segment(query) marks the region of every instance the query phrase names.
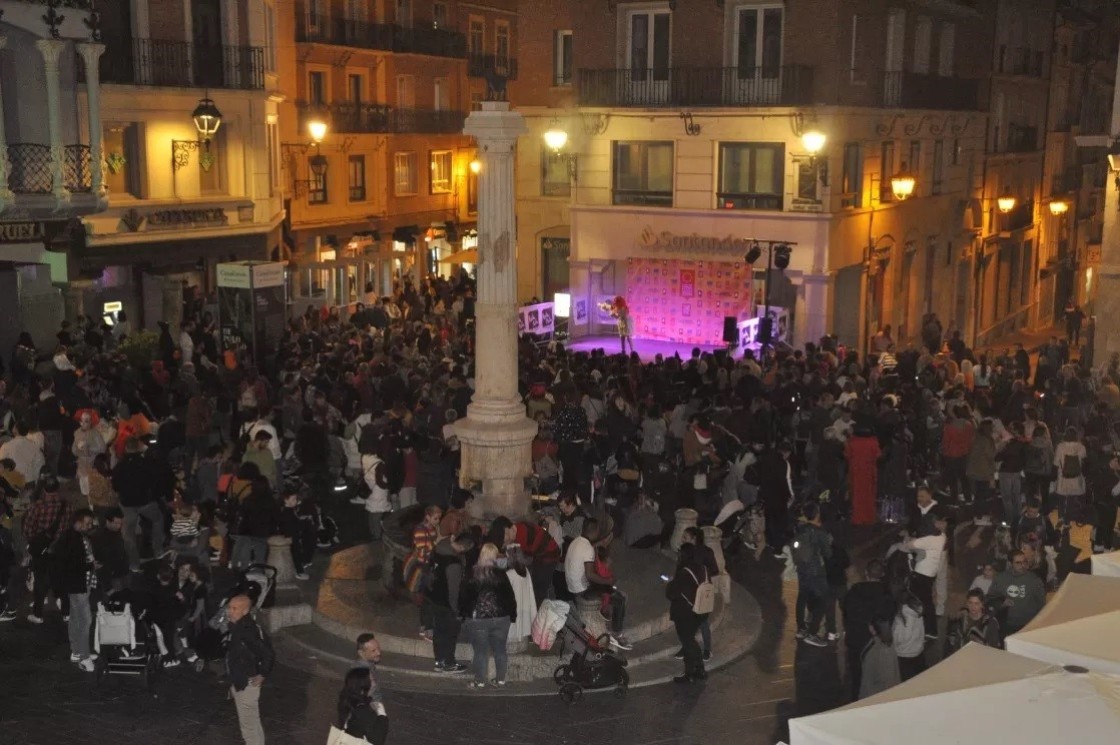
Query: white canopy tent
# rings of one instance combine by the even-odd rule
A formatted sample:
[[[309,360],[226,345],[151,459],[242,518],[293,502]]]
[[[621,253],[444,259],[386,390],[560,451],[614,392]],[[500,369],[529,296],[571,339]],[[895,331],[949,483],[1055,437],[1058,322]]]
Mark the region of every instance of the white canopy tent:
[[[1048,745],[1069,740],[1071,723],[1075,723],[1079,742],[1112,741],[1120,724],[1120,677],[1069,673],[1054,666],[987,647],[970,645],[918,676],[887,691],[839,709],[817,715],[790,720],[790,745],[927,745],[958,745],[1012,741],[1019,745]]]
[[[1093,555],[1091,559],[1091,570],[1093,575],[1100,576],[1115,577],[1120,578],[1120,550],[1107,553]]]
[[[1043,610],[1021,631],[1007,638],[1006,647],[1009,652],[1057,665],[1078,665],[1095,672],[1120,675],[1120,599],[1120,579],[1114,577],[1071,574]]]

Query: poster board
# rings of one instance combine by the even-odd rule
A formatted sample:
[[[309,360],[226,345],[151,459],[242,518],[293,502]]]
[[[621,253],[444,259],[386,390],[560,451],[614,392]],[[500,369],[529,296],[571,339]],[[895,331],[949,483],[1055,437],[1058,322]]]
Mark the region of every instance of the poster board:
[[[246,351],[260,365],[277,351],[284,331],[286,310],[286,289],[284,279],[284,263],[241,261],[217,264],[217,286],[220,334],[222,350]]]
[[[700,261],[638,258],[627,259],[627,302],[630,308],[634,337],[693,344],[722,346],[724,317],[731,316],[741,321],[749,317],[752,298],[753,271],[745,262]]]
[[[553,334],[555,330],[555,302],[545,302],[521,306],[518,310],[518,331],[519,335],[527,334],[536,336]]]

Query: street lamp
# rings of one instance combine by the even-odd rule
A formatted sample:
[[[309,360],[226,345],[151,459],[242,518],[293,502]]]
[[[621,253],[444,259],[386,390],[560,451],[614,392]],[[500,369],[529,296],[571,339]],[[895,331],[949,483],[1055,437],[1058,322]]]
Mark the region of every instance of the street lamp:
[[[891,177],[891,185],[892,193],[895,199],[900,201],[904,201],[913,195],[916,185],[916,178],[909,172],[904,163],[902,169],[897,173]]]
[[[823,149],[827,139],[826,135],[818,130],[813,129],[805,132],[801,135],[802,145],[806,151],[813,157],[817,156]]]
[[[482,168],[482,164],[480,160],[476,159],[472,159],[469,164],[469,169],[472,174],[477,175],[481,172]]]
[[[1057,216],[1064,215],[1069,209],[1069,203],[1064,200],[1054,200],[1049,203],[1049,208],[1052,215]]]
[[[308,132],[314,144],[317,145],[321,143],[327,134],[328,126],[325,121],[318,119],[313,119],[308,122]]]
[[[172,140],[172,166],[173,172],[185,167],[189,162],[191,152],[199,149],[200,145],[204,148],[204,152],[200,155],[200,166],[207,172],[215,160],[210,153],[210,143],[222,123],[222,115],[211,98],[207,95],[200,99],[191,116],[198,133],[198,140]]]
[[[546,144],[556,155],[566,146],[568,139],[568,133],[555,122],[543,135]]]
[[[1011,194],[1010,190],[1006,190],[997,200],[997,205],[1000,212],[1004,214],[1007,214],[1014,210],[1017,203],[1016,197]]]

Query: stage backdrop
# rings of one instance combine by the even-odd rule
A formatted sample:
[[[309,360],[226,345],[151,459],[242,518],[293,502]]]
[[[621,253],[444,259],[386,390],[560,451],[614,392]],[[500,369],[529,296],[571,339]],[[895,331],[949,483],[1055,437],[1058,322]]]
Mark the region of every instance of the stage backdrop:
[[[723,262],[630,258],[628,262],[626,298],[631,310],[634,337],[693,344],[722,345],[723,320],[725,316],[734,316],[737,322],[750,317],[752,297],[752,275],[750,266],[742,262]]]

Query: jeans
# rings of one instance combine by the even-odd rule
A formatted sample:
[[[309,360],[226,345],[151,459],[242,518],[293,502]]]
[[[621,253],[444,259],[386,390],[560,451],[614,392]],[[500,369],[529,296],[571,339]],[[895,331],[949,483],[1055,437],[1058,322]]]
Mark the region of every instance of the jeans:
[[[706,654],[710,653],[712,645],[711,638],[711,628],[709,620],[709,615],[705,615],[699,627],[700,634],[703,652]]]
[[[529,567],[530,577],[534,592],[535,599],[538,609],[545,599],[549,598],[553,584],[553,577],[556,572],[557,564],[534,561]]]
[[[611,614],[610,619],[610,630],[616,637],[623,632],[627,605],[627,599],[624,593],[612,587],[600,585],[593,585],[582,595],[585,597],[598,598],[605,594],[610,594],[609,606]]]
[[[138,507],[121,507],[124,514],[124,524],[122,532],[129,555],[131,568],[139,568],[140,559],[139,548],[136,538],[139,518],[143,517],[151,523],[151,537],[153,556],[158,557],[163,553],[165,545],[165,518],[159,504],[153,501]]]
[[[383,520],[386,513],[378,512],[367,512],[368,523],[371,540],[376,542],[382,540],[383,532]]]
[[[808,575],[798,571],[798,591],[795,607],[795,615],[797,628],[811,634],[815,635],[825,614],[829,593],[829,589],[825,576]],[[806,609],[809,614],[806,621]]]
[[[915,572],[910,575],[910,589],[922,604],[925,634],[937,635],[937,624],[936,609],[933,597],[933,590],[935,577],[931,577]]]
[[[260,716],[259,703],[261,687],[249,684],[245,689],[238,691],[231,688],[232,697],[235,703],[241,734],[245,745],[264,745],[265,739]]]
[[[1026,493],[1028,497],[1037,497],[1042,505],[1044,515],[1048,510],[1049,492],[1052,479],[1049,474],[1042,474],[1026,473]]]
[[[460,622],[457,616],[450,608],[433,603],[430,604],[431,611],[433,639],[433,653],[435,662],[447,665],[452,665],[456,663],[455,656],[456,646],[460,630]]]
[[[42,618],[44,601],[48,593],[54,586],[56,573],[49,556],[43,556],[32,559],[31,568],[34,578],[34,585],[32,609],[32,614]],[[69,615],[69,595],[60,596],[56,591],[55,595],[60,602],[62,615]]]
[[[69,593],[70,611],[68,626],[68,632],[71,654],[79,655],[84,659],[90,656],[90,649],[92,614],[89,595],[88,591],[84,593]]]
[[[1000,472],[998,476],[999,490],[1003,505],[1003,514],[1005,522],[1012,523],[1022,510],[1022,478],[1020,474],[1015,472]]]
[[[496,681],[505,681],[508,667],[507,640],[511,623],[508,617],[481,619],[469,619],[463,623],[473,649],[472,667],[476,683],[486,683],[489,668],[489,658],[493,655]]]
[[[233,535],[234,540],[230,564],[235,568],[243,569],[254,563],[263,563],[267,561],[268,548],[267,539],[240,535]]]
[[[681,611],[673,620],[676,632],[682,648],[684,657],[684,675],[690,678],[703,677],[704,673],[703,661],[701,651],[696,639],[697,632],[706,616],[701,616],[689,611]]]
[[[969,482],[965,475],[966,457],[952,457],[944,456],[943,460],[941,477],[942,485],[954,499],[960,499],[970,495]]]

